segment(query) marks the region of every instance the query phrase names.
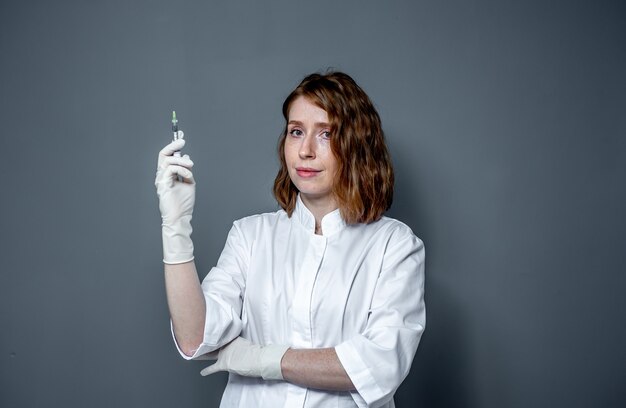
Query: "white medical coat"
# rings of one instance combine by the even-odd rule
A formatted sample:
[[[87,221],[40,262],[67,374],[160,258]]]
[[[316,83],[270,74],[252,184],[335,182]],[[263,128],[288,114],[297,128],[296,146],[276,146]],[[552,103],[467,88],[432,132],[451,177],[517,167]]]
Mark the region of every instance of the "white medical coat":
[[[284,381],[272,381],[230,374],[220,407],[394,407],[393,395],[408,373],[425,326],[424,283],[424,245],[404,223],[386,217],[369,224],[346,225],[337,210],[322,218],[322,235],[315,235],[315,218],[298,197],[296,208],[290,218],[284,210],[252,216],[235,221],[217,264],[201,283],[206,303],[206,320],[203,341],[193,356],[180,355],[187,359],[201,359],[204,354],[218,349],[239,335],[257,344],[284,344],[296,349],[334,347],[340,361],[356,388],[355,392],[335,392],[304,388]]]

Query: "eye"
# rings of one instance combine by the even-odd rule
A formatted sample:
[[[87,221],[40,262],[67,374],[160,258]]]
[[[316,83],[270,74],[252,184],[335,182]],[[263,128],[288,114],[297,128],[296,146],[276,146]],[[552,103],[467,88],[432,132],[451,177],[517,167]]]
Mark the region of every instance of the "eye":
[[[296,137],[299,137],[303,135],[303,133],[300,129],[296,128],[293,128],[290,132],[289,130],[289,134]]]
[[[326,139],[330,139],[331,137],[331,132],[329,131],[323,131],[321,134],[322,138]]]

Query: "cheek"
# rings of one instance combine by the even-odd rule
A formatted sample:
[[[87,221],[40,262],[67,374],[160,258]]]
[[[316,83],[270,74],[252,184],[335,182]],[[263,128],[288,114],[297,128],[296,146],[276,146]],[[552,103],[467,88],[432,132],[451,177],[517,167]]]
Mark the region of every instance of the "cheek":
[[[324,141],[325,143],[320,144],[319,149],[319,153],[323,158],[325,165],[327,169],[335,169],[338,167],[338,163],[329,141]]]
[[[286,163],[288,164],[293,161],[294,157],[294,151],[295,151],[292,143],[290,143],[286,142],[283,150],[285,158]]]
[[[324,167],[326,171],[326,176],[331,179],[333,179],[337,176],[338,168],[338,164],[334,157],[326,157],[324,161]]]
[[[317,154],[321,156],[323,156],[326,161],[330,160],[330,158],[334,158],[334,154],[329,140],[325,140],[323,139],[317,141]]]

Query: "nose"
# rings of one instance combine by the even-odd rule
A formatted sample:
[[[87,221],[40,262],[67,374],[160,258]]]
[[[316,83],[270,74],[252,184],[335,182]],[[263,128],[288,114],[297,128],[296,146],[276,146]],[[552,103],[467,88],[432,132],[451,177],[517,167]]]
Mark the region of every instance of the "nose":
[[[302,159],[311,159],[315,158],[315,137],[311,135],[305,135],[301,140],[299,151],[299,157]]]

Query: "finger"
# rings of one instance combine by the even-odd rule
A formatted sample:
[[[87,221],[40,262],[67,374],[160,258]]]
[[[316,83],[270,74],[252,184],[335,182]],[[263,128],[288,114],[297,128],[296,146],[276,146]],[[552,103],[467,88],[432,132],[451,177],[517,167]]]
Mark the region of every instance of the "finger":
[[[182,130],[178,130],[177,133],[177,139],[183,139],[184,137],[184,132]]]
[[[169,189],[173,187],[179,176],[182,177],[184,182],[188,184],[194,184],[195,180],[192,172],[184,167],[175,165],[171,165],[163,168],[158,168],[155,179],[155,185],[158,189],[160,185],[166,185]]]
[[[224,371],[218,361],[214,364],[203,369],[200,373],[203,376],[205,376],[213,374],[220,371]]]
[[[185,140],[183,139],[179,139],[174,141],[173,141],[167,145],[160,151],[159,155],[162,156],[172,156],[175,151],[179,151],[183,148],[185,144]]]
[[[186,182],[190,183],[194,183],[193,173],[188,169],[184,167],[175,165],[170,165],[165,169],[165,173],[164,175],[166,179],[173,179],[178,177],[176,176],[180,176],[184,178]]]
[[[163,159],[161,163],[161,167],[164,168],[170,165],[176,165],[184,167],[191,169],[195,163],[190,159],[188,155],[183,156],[185,157],[167,156],[163,157]]]

